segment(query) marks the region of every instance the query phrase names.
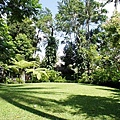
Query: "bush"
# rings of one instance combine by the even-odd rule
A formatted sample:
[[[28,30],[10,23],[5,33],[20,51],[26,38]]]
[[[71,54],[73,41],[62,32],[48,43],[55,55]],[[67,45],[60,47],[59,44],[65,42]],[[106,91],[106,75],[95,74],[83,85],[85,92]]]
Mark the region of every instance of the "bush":
[[[49,82],[49,79],[43,74],[41,74],[41,78],[39,79],[35,76],[37,75],[32,75],[32,80],[27,81],[27,83],[36,83],[45,82]]]
[[[87,72],[84,72],[81,77],[78,81],[78,83],[92,83],[92,76],[87,74]]]
[[[66,80],[62,78],[61,73],[57,71],[53,70],[48,70],[47,72],[49,77],[49,81],[52,82],[65,82]]]
[[[5,83],[9,84],[13,84],[24,83],[22,82],[24,81],[19,78],[12,78],[6,77],[6,79]]]
[[[18,78],[16,78],[16,82],[18,83],[22,83],[23,85],[24,81],[22,79]]]
[[[6,81],[4,81],[5,83],[10,84],[14,84],[14,83],[13,79],[12,79],[8,77],[6,77]]]
[[[116,71],[118,70],[114,68],[110,69],[112,68],[105,68],[107,69],[101,68],[96,69],[93,73],[90,74],[92,75],[88,76],[87,72],[84,72],[78,81],[80,83],[90,83],[100,85],[112,87],[120,88],[120,71]]]
[[[67,81],[63,78],[61,77],[63,76],[58,76],[60,77],[56,77],[58,78],[53,81],[56,82],[63,83]]]
[[[59,76],[60,78],[60,72],[58,72],[54,70],[48,70],[48,74],[50,82],[55,82],[58,78]]]
[[[45,82],[65,82],[65,78],[64,80],[60,74],[61,73],[54,70],[46,70],[45,69],[44,74],[41,72],[36,72],[36,74],[32,74],[31,73],[32,79],[30,82],[36,83]],[[28,82],[30,81],[26,81]],[[38,77],[38,75],[39,75],[39,76]],[[38,80],[38,78],[39,78],[39,79]]]
[[[101,68],[98,69],[92,73],[92,83],[95,84],[108,86],[112,87],[116,87],[119,88],[120,82],[120,71],[118,71],[115,69],[99,69]]]
[[[92,73],[92,77],[93,79],[92,83],[102,85],[106,84],[109,80],[110,81],[109,77],[109,73],[106,73],[108,72],[104,69],[98,69]]]
[[[49,77],[48,75],[48,77],[44,74],[42,74],[41,76],[41,80],[40,78],[39,82],[50,82]]]

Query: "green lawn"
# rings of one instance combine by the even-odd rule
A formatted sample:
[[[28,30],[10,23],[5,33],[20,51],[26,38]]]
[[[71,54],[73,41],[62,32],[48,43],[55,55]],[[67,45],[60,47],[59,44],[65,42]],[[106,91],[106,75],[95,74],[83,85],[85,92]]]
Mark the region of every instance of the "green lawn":
[[[120,120],[120,90],[112,88],[91,85],[87,85],[74,83],[38,83],[40,84],[36,84],[12,85],[5,85],[1,84],[0,87],[0,120]]]

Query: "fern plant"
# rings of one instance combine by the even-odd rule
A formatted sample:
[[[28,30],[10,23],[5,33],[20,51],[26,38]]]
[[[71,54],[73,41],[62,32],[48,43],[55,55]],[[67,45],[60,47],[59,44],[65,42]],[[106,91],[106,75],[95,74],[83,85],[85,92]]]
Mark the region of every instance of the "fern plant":
[[[20,74],[20,78],[23,82],[24,84],[25,82],[25,70],[28,68],[34,67],[35,65],[35,61],[29,62],[24,60],[16,61],[14,58],[13,61],[13,65],[8,66],[10,70],[11,68],[15,73],[19,73]]]
[[[43,77],[45,80],[45,77],[48,81],[49,79],[49,75],[47,74],[48,72],[46,71],[49,71],[45,68],[38,68],[34,69],[26,69],[26,73],[32,73],[34,77],[35,76],[39,82]]]

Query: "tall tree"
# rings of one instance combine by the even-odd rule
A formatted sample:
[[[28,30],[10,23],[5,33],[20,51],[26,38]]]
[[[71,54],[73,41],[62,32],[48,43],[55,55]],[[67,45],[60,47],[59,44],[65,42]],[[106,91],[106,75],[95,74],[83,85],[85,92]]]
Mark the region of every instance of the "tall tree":
[[[93,0],[87,0],[83,1],[75,0],[77,1],[71,0],[62,0],[62,2],[58,2],[59,6],[58,7],[59,10],[57,16],[56,14],[56,19],[57,23],[58,31],[63,31],[69,38],[69,40],[71,40],[75,42],[77,54],[76,61],[76,65],[78,69],[78,72],[81,72],[83,68],[82,68],[84,65],[84,69],[83,73],[86,69],[87,66],[88,70],[88,75],[89,73],[91,68],[92,60],[90,57],[90,52],[89,54],[90,49],[92,49],[91,52],[92,52],[96,45],[93,45],[93,43],[95,44],[96,42],[93,42],[94,40],[95,35],[93,35],[93,32],[96,28],[91,27],[96,24],[96,26],[99,26],[100,23],[104,21],[105,21],[106,17],[104,14],[107,12],[106,10],[102,8],[102,4]],[[92,29],[94,30],[91,30]]]
[[[56,39],[52,36],[51,35],[48,39],[48,45],[46,47],[45,57],[46,67],[52,69],[53,69],[54,65],[55,65],[57,56],[56,57],[57,49],[57,44]]]
[[[104,55],[107,55],[113,62],[114,63],[118,63],[115,65],[119,66],[119,63],[114,61],[119,60],[117,59],[120,53],[119,48],[120,50],[120,24],[119,26],[120,14],[117,12],[115,12],[109,21],[106,22],[103,26],[104,30],[105,30],[104,34],[105,36],[103,40],[105,40],[102,42],[106,43],[102,45],[105,47],[102,47],[102,51],[105,51],[106,54]]]
[[[53,20],[51,11],[47,8],[44,8],[46,9],[42,9],[40,12],[40,15],[38,15],[38,22],[37,20],[36,24],[39,30],[38,32],[42,32],[47,36],[52,36],[51,33],[52,35],[51,28],[53,28]]]
[[[75,0],[62,0],[62,2],[58,2],[58,11],[59,9],[57,16],[56,14],[57,28],[58,31],[62,31],[66,33],[66,36],[67,34],[70,38],[71,37],[73,33],[75,37],[77,34],[78,36],[78,33],[84,23],[84,20],[86,16],[85,15],[84,6],[83,2],[82,2],[78,0],[74,1]]]
[[[0,19],[0,62],[7,63],[8,63],[9,59],[10,57],[11,59],[11,57],[14,52],[12,48],[13,47],[13,43],[11,42],[12,40],[12,38],[9,34],[9,27],[7,25],[5,20],[1,18]]]
[[[74,53],[69,51],[74,51],[72,46],[73,42],[73,41],[77,40],[77,42],[81,43],[82,39],[81,40],[80,35],[79,33],[82,28],[86,17],[85,12],[85,7],[83,2],[78,0],[74,1],[76,0],[63,0],[60,2],[58,2],[58,10],[59,10],[57,15],[56,16],[56,21],[57,31],[63,31],[61,32],[65,33],[65,39],[66,37],[68,41],[69,40],[71,45],[67,48],[69,49],[64,52],[67,54],[65,54],[67,58],[66,58],[68,62],[69,60],[67,56],[72,57],[74,56],[70,55],[71,52],[71,54]],[[76,45],[76,49],[78,49],[79,45],[77,44]],[[78,64],[77,63],[78,72],[79,70]],[[68,51],[70,52],[67,52]],[[65,58],[64,59],[65,61]],[[67,63],[66,64],[67,66]]]
[[[17,54],[23,55],[25,60],[28,60],[29,62],[30,58],[31,60],[35,49],[32,44],[32,40],[28,38],[25,34],[18,34],[15,38],[13,42],[14,46],[15,57]]]
[[[54,36],[55,27],[54,26],[54,22],[53,20],[51,11],[47,8],[44,9],[46,10],[43,10],[42,9],[41,14],[39,18],[39,22],[38,20],[37,25],[39,29],[38,33],[39,32],[42,32],[44,34],[45,38],[45,40],[43,37],[43,40],[40,41],[46,43],[45,52],[45,60],[44,58],[45,66],[43,67],[53,68],[56,61],[57,45],[57,41]]]
[[[37,17],[38,14],[41,9],[41,5],[39,4],[39,0],[29,0],[31,1],[23,0],[1,0],[0,3],[0,13],[1,19],[5,18],[4,23],[3,25],[1,21],[1,31],[0,31],[2,35],[3,47],[6,49],[4,50],[3,50],[7,59],[2,61],[6,62],[4,61],[9,61],[10,63],[11,57],[16,57],[16,54],[19,54],[21,48],[18,45],[22,38],[22,41],[24,41],[23,38],[24,37],[26,42],[26,39],[28,40],[29,44],[28,46],[30,47],[31,45],[31,50],[29,49],[28,53],[29,54],[29,58],[31,58],[33,52],[35,51],[35,47],[36,47],[38,42],[35,38],[36,31],[35,31],[36,29],[34,25],[35,21],[33,21],[33,18]],[[27,59],[28,59],[28,55],[25,52],[28,48],[28,47],[27,47],[23,45],[24,49],[23,48],[22,52],[23,50],[26,56],[27,55]],[[5,24],[4,33],[3,35],[3,29],[2,25],[4,26]],[[9,51],[7,52],[5,54],[5,51]],[[20,34],[24,34],[23,36]],[[18,43],[18,39],[19,37],[19,41]],[[22,42],[21,45],[23,44]],[[6,30],[6,34],[5,32]],[[26,37],[25,35],[26,33]],[[9,43],[9,47],[8,45]],[[7,37],[9,38],[6,38]],[[31,52],[32,50],[32,53]]]
[[[95,28],[90,28],[91,26],[96,24],[96,27],[98,24],[98,28],[100,24],[105,21],[107,17],[106,17],[105,13],[107,13],[107,12],[104,8],[103,10],[102,4],[93,0],[86,0],[84,1],[85,3],[85,12],[87,16],[86,17],[85,24],[84,24],[86,28],[86,36],[87,44],[86,48],[88,51],[92,48],[94,47],[91,47],[93,43],[94,38],[91,38],[94,36],[92,35],[96,33],[94,32],[93,32]],[[92,65],[91,64],[90,62],[92,62],[89,55],[89,52],[87,52],[88,54],[86,58],[87,58],[87,63],[88,75],[90,74],[90,70]]]
[[[100,39],[99,47],[98,52],[99,50],[99,60],[97,64],[97,68],[96,66],[95,71],[93,74],[93,81],[95,81],[95,83],[100,84],[114,86],[119,87],[120,69],[120,14],[118,12],[114,12],[113,16],[102,25],[102,29],[100,33],[98,35],[99,41]]]
[[[28,18],[25,19],[21,21],[15,21],[17,20],[10,22],[12,21],[8,21],[9,29],[9,35],[10,35],[12,39],[11,41],[10,41],[12,45],[13,43],[14,48],[13,46],[12,48],[14,52],[15,53],[11,55],[14,55],[11,57],[15,58],[17,54],[23,55],[25,60],[29,60],[28,61],[32,59],[33,54],[36,50],[37,45],[38,41],[35,37],[36,32],[36,28],[34,24],[34,22],[31,18],[31,20]]]

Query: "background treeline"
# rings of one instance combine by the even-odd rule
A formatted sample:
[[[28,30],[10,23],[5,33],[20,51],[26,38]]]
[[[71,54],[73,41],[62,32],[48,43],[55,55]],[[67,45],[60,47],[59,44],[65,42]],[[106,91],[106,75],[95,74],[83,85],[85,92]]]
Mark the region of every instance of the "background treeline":
[[[11,83],[38,82],[78,82],[91,83],[101,85],[105,85],[115,87],[120,87],[120,13],[117,12],[117,5],[118,1],[115,2],[115,9],[113,14],[111,18],[107,19],[107,10],[104,9],[104,6],[109,2],[108,0],[105,4],[97,2],[93,0],[63,0],[60,2],[58,2],[58,12],[53,19],[51,11],[47,8],[43,9],[41,4],[39,0],[30,0],[32,1],[24,0],[2,0],[0,3],[0,78],[0,82]],[[36,54],[41,51],[40,46],[41,44],[44,45],[45,51],[45,56],[43,60],[40,60],[39,56]],[[57,52],[59,45],[61,45],[64,44],[63,56],[58,56]],[[64,63],[57,65],[57,63],[60,58]],[[61,34],[62,38],[57,38],[58,33]],[[38,36],[42,33],[45,36],[43,37]]]

